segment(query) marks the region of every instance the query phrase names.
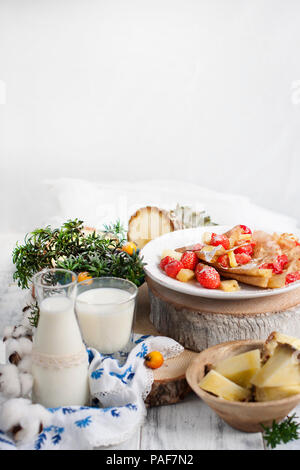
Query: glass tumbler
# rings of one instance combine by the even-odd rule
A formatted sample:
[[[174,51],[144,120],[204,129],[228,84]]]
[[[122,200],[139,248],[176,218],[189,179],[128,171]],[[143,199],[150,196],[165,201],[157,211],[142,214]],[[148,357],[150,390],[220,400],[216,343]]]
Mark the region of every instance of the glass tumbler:
[[[135,284],[130,281],[124,279],[111,277],[98,278],[88,279],[78,283],[77,297],[75,307],[77,316],[84,340],[87,346],[93,347],[103,354],[112,354],[120,352],[128,352],[131,345],[135,312],[137,294],[138,290]]]

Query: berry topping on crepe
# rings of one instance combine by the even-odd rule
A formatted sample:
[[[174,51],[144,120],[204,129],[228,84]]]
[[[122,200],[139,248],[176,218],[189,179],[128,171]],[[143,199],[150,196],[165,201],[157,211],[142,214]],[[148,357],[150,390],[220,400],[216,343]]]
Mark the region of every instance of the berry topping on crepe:
[[[252,243],[247,243],[246,245],[240,246],[234,250],[235,255],[236,254],[239,254],[244,253],[250,256],[252,256],[253,252],[253,246],[256,244]]]
[[[252,234],[252,232],[250,228],[245,225],[240,225],[241,230],[242,228],[242,233],[245,234]]]
[[[226,235],[222,234],[221,235],[214,233],[212,233],[211,238],[210,245],[215,246],[217,246],[222,245],[226,251],[227,250],[230,248],[230,243],[229,239]]]
[[[228,255],[226,254],[219,256],[217,260],[217,264],[218,264],[224,268],[228,268],[229,266],[229,262]]]
[[[237,263],[240,265],[243,265],[249,263],[251,260],[251,256],[245,253],[239,253],[241,254],[236,254],[235,258]]]
[[[278,255],[274,262],[270,263],[265,263],[259,267],[261,268],[259,269],[272,269],[273,273],[276,274],[282,274],[283,270],[284,270],[288,263],[288,258],[285,254],[283,255]]]
[[[297,272],[289,273],[286,277],[286,285],[287,285],[296,281],[300,280],[300,273],[298,270]]]

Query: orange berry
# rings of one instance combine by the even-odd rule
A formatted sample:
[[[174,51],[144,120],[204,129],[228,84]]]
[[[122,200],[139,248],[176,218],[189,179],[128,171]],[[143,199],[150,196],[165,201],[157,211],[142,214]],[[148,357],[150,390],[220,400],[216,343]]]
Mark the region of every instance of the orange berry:
[[[137,247],[135,243],[133,242],[127,242],[124,246],[123,244],[122,251],[124,251],[130,255],[132,255],[135,250],[136,252],[137,248]]]
[[[162,366],[162,365],[164,361],[163,355],[158,351],[152,351],[145,356],[145,365],[150,368],[152,369],[156,369]]]
[[[78,282],[86,281],[87,280],[92,279],[92,276],[87,272],[82,272],[78,274]],[[89,283],[91,282],[87,283],[87,284],[91,284]]]

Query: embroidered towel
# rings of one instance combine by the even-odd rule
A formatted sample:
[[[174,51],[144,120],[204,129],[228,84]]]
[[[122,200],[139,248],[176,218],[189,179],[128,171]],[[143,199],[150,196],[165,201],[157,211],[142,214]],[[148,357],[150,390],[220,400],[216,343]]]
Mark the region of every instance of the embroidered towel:
[[[11,436],[0,431],[0,450],[33,449],[39,450],[80,449],[89,449],[102,446],[117,445],[130,438],[141,425],[146,414],[144,400],[151,390],[153,379],[153,371],[144,365],[144,357],[148,352],[156,350],[160,351],[166,359],[177,356],[183,351],[183,347],[170,338],[158,336],[145,336],[135,335],[135,345],[129,354],[125,363],[121,365],[117,358],[100,354],[96,349],[88,349],[90,368],[90,388],[93,407],[64,407],[49,409],[52,415],[51,425],[47,427],[31,442],[24,443],[16,446]]]

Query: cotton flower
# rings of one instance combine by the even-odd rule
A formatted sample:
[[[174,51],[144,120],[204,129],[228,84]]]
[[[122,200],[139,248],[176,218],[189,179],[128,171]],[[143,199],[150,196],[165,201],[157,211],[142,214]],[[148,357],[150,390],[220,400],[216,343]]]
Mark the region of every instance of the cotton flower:
[[[29,318],[31,314],[30,312],[28,313],[25,312],[23,317],[20,323],[22,325],[28,329],[31,333],[33,336],[33,329]]]
[[[33,377],[31,374],[27,373],[21,373],[19,374],[19,378],[21,389],[21,396],[25,398],[31,396],[32,389],[33,385]]]
[[[31,404],[30,400],[22,398],[17,398],[6,401],[2,406],[0,412],[0,428],[6,432],[11,432],[16,442],[21,443],[25,443],[30,441],[36,437],[42,430],[45,426],[49,426],[51,423],[52,415],[47,409],[40,405],[36,404]]]
[[[32,369],[32,360],[30,355],[25,355],[20,361],[17,366],[20,372],[27,373],[31,373]]]
[[[7,326],[4,328],[3,335],[3,342],[5,342],[8,338],[12,337],[13,329],[14,331],[14,326]]]
[[[15,365],[11,364],[6,364],[4,365],[0,365],[0,390],[3,395],[7,397],[19,397],[21,393],[21,385],[19,377],[19,373],[18,369]]]
[[[10,338],[8,338],[6,342],[6,356],[8,361],[12,363],[17,365],[24,356],[30,354],[32,350],[32,343],[29,339],[25,337],[22,337],[18,339]]]
[[[29,339],[30,340],[32,340],[32,330],[23,325],[18,325],[13,329],[12,336],[13,338],[18,339],[22,337],[25,337]]]

